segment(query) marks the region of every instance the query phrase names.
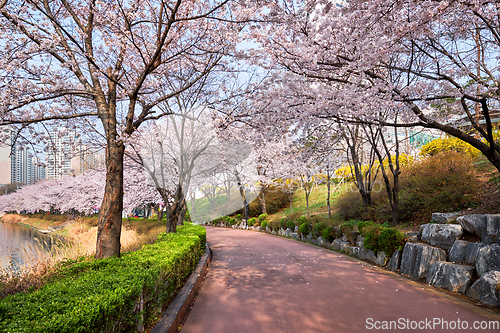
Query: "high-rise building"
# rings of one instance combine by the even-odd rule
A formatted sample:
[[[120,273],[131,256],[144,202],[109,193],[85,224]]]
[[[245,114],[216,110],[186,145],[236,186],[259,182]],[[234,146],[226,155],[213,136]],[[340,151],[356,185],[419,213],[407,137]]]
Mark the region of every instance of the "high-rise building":
[[[48,179],[61,178],[64,176],[80,174],[81,170],[81,161],[78,147],[79,145],[79,138],[77,134],[73,132],[70,132],[65,134],[61,134],[57,132],[50,132],[50,140],[47,149],[47,166],[46,175]]]
[[[11,180],[11,161],[10,156],[11,150],[10,141],[5,143],[0,143],[0,185],[10,184]]]
[[[33,184],[39,180],[45,179],[45,167],[41,161],[35,156],[29,147],[23,146],[15,142],[13,147],[9,146],[10,164],[10,183],[15,183],[28,185]]]

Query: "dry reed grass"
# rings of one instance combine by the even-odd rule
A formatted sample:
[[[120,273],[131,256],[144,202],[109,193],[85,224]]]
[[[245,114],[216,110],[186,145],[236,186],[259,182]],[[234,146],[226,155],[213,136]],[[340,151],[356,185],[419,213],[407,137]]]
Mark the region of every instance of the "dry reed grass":
[[[19,223],[28,219],[29,218],[16,214],[6,214],[1,217],[1,222],[13,224],[15,224]]]
[[[35,248],[22,248],[24,265],[16,270],[11,268],[6,270],[0,269],[0,297],[19,292],[25,292],[32,288],[39,288],[57,272],[57,268],[60,263],[64,261],[75,261],[83,257],[89,258],[95,255],[96,242],[97,238],[97,227],[89,225],[83,218],[77,218],[66,228],[70,243],[54,247],[50,252],[44,251],[42,245]],[[129,226],[123,226],[121,233],[121,253],[138,250],[142,245],[154,243],[159,233],[165,230],[163,225],[158,226],[149,227],[145,233],[140,234]],[[2,222],[18,223],[27,219],[18,215],[10,214],[11,216],[6,215],[2,218]],[[3,220],[7,216],[7,221]]]

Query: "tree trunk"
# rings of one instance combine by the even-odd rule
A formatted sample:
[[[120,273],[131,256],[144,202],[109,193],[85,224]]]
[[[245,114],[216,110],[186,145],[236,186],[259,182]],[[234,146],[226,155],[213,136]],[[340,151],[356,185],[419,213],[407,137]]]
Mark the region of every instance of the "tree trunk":
[[[262,214],[267,214],[267,208],[265,194],[265,190],[264,188],[259,192],[258,197],[261,204],[261,206]]]
[[[330,200],[331,182],[330,175],[328,171],[327,178],[327,200],[328,214],[328,218],[331,219],[331,211]]]
[[[185,198],[181,204],[183,208],[181,210],[178,217],[178,221],[177,225],[183,225],[183,224],[187,210],[187,207]]]
[[[122,143],[108,138],[108,144],[106,150],[106,165],[107,169],[106,178],[105,193],[99,213],[96,250],[96,258],[104,258],[114,256],[120,256],[120,241],[122,221],[123,199],[123,167],[124,147]]]
[[[293,212],[292,209],[293,193],[289,193],[290,209],[290,214],[294,213]]]

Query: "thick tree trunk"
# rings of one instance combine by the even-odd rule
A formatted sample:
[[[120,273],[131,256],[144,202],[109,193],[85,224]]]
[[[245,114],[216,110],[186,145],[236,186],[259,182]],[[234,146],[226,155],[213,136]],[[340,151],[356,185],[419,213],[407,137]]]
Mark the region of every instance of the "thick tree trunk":
[[[124,147],[122,143],[108,139],[108,145],[106,149],[106,163],[107,169],[106,178],[105,193],[99,213],[96,250],[96,258],[104,258],[114,256],[120,256],[120,241],[122,221],[123,199],[123,167]]]
[[[183,202],[181,204],[183,208],[182,208],[178,217],[178,221],[177,225],[183,225],[184,220],[186,215],[187,209],[186,201],[184,199]]]

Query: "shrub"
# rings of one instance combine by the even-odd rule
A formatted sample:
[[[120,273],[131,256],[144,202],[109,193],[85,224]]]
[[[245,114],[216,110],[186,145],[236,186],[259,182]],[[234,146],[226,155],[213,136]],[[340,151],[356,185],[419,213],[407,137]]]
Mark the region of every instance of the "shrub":
[[[372,225],[366,229],[366,235],[364,238],[364,244],[363,242],[364,247],[375,252],[379,250],[379,237],[384,228],[382,226],[378,225]]]
[[[230,217],[229,216],[228,221],[231,226],[236,224],[236,222],[235,218]]]
[[[264,220],[264,221],[261,222],[261,227],[265,230],[268,225],[268,222]]]
[[[338,237],[338,234],[336,229],[332,227],[328,227],[324,229],[322,233],[322,238],[327,241],[329,242],[333,242],[334,239]]]
[[[291,220],[290,220],[286,222],[286,227],[292,229],[293,231],[295,227],[295,223]]]
[[[394,228],[385,228],[380,234],[378,240],[378,246],[381,251],[384,251],[385,254],[390,257],[396,250],[400,250],[404,247],[405,241],[405,235],[399,231]]]
[[[359,233],[364,237],[366,236],[367,229],[371,226],[375,224],[373,221],[360,221],[357,226],[358,228]]]
[[[281,228],[286,228],[287,226],[286,219],[284,218],[283,217],[280,223]]]
[[[323,231],[326,229],[327,225],[323,222],[319,222],[314,225],[314,228],[317,235],[322,235]]]
[[[439,155],[439,153],[448,152],[452,151],[464,155],[468,155],[469,157],[474,159],[480,156],[480,151],[462,140],[455,137],[450,137],[446,138],[441,138],[435,139],[421,147],[420,156],[426,157]]]
[[[400,208],[402,220],[419,219],[428,221],[433,212],[443,212],[457,210],[464,208],[478,201],[479,193],[478,179],[474,168],[472,159],[466,155],[461,154],[454,152],[445,152],[437,155],[432,156],[413,164],[403,170],[401,175]]]
[[[268,215],[269,214],[261,214],[258,216],[258,220],[262,223],[263,221],[267,221]]]
[[[247,224],[250,226],[254,226],[257,220],[256,218],[250,218],[249,220],[248,218]]]
[[[297,220],[297,224],[300,225],[306,222],[307,222],[307,218],[304,216],[300,216]]]
[[[340,225],[340,231],[343,235],[344,234],[348,235],[354,231],[355,227],[355,222],[354,220],[350,220]]]
[[[236,217],[237,220],[242,220],[242,214],[237,214]]]
[[[305,235],[309,234],[310,230],[310,227],[308,222],[306,222],[302,223],[299,227],[299,232],[304,235]]]

